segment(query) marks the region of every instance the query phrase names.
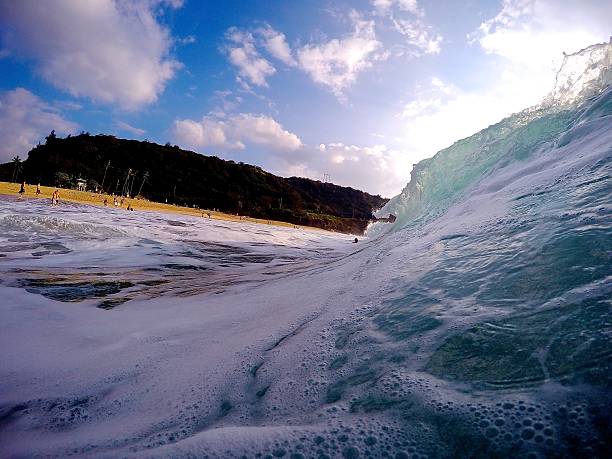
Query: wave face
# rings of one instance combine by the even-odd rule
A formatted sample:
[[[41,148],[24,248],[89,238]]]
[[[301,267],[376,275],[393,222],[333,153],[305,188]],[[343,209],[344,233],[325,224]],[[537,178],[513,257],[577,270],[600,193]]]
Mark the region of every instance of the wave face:
[[[557,74],[555,86],[549,95],[540,104],[513,115],[468,138],[459,141],[430,158],[417,163],[412,171],[410,181],[400,194],[392,199],[379,211],[380,215],[394,214],[399,218],[394,230],[408,226],[417,226],[442,214],[452,204],[470,191],[471,187],[497,170],[517,161],[527,161],[534,155],[557,148],[559,137],[573,127],[591,123],[610,114],[609,97],[602,97],[598,103],[591,100],[603,92],[612,82],[612,44],[602,44],[589,47],[574,54],[565,56],[562,66]],[[369,235],[377,235],[389,229],[381,224],[370,228]]]
[[[0,201],[0,271],[2,275],[0,321],[0,452],[3,456],[180,457],[445,457],[610,457],[612,432],[612,89],[610,85],[610,44],[590,47],[566,59],[553,93],[540,105],[510,117],[416,165],[406,189],[381,211],[398,215],[397,223],[373,228],[380,236],[354,244],[345,236],[195,218],[77,207],[50,208],[39,204]]]

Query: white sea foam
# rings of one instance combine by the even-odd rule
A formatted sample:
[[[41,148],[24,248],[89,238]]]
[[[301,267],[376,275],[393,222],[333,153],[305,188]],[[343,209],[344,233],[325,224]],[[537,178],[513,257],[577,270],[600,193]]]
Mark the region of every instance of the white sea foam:
[[[603,457],[609,447],[611,334],[612,149],[611,96],[609,90],[564,113],[542,113],[524,122],[510,123],[500,138],[494,126],[470,140],[475,148],[465,148],[472,168],[462,175],[448,170],[441,182],[435,159],[417,171],[421,199],[416,201],[415,184],[389,205],[398,211],[398,223],[385,236],[352,244],[352,237],[315,231],[77,206],[52,208],[35,201],[0,200],[0,221],[4,222],[0,323],[0,450],[5,457],[45,455],[179,457],[400,457],[572,456],[584,453]],[[507,133],[517,146],[505,144]],[[491,133],[495,142],[481,141]]]

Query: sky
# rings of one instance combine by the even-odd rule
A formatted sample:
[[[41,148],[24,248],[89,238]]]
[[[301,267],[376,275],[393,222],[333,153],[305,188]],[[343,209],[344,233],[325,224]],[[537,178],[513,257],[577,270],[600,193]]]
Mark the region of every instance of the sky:
[[[413,164],[515,112],[536,104],[551,89],[564,52],[571,53],[595,43],[607,42],[612,32],[612,2],[601,0],[311,0],[307,2],[295,0],[0,0],[0,163],[26,153],[53,130],[59,135],[91,132],[172,144],[201,153],[257,165],[280,176],[296,175],[333,182],[388,197],[398,194],[408,181]]]

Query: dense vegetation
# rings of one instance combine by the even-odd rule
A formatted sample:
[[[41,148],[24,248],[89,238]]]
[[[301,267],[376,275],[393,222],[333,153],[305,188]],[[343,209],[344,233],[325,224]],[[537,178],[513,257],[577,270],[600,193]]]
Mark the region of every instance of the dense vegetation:
[[[282,178],[266,172],[259,167],[199,154],[168,144],[164,146],[146,141],[126,140],[107,135],[92,136],[86,133],[73,137],[59,138],[51,132],[44,145],[39,145],[30,151],[27,159],[16,168],[17,161],[0,165],[0,179],[7,181],[15,179],[17,169],[20,180],[52,186],[75,187],[77,178],[86,179],[88,189],[103,189],[107,192],[134,196],[138,194],[150,200],[210,209],[313,226],[344,232],[362,233],[371,217],[373,210],[382,206],[388,200],[355,189],[298,177]]]

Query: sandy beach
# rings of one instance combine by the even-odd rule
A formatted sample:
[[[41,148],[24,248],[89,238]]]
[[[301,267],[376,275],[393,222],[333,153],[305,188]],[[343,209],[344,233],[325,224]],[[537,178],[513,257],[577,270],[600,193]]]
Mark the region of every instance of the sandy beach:
[[[208,211],[212,219],[228,221],[248,221],[254,223],[287,227],[305,228],[326,231],[320,228],[295,225],[290,223],[235,215],[204,209],[192,208],[150,201],[145,199],[132,198],[124,200],[120,208],[127,209],[129,205],[136,211],[160,212],[187,215],[208,218]],[[108,206],[113,208],[113,196],[108,194],[101,194],[93,192],[44,186],[40,186],[40,194],[36,195],[36,184],[26,184],[26,191],[23,199],[46,199],[51,200],[53,192],[58,189],[60,193],[60,206],[63,201],[99,206],[104,206],[104,199],[108,199]],[[20,183],[0,182],[0,195],[19,196]]]

